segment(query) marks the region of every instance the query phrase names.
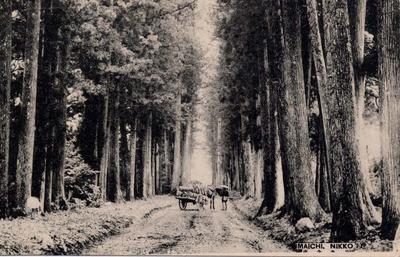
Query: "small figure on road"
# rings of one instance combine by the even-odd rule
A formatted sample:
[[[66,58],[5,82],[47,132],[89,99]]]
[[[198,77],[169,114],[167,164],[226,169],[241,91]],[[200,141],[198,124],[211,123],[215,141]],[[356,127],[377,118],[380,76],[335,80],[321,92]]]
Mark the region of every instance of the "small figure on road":
[[[205,207],[203,207],[207,205],[207,198],[203,195],[199,195],[197,202],[198,202],[199,208],[201,210],[205,210]]]
[[[227,206],[228,196],[222,196],[222,208],[223,210],[227,210]]]
[[[229,196],[229,187],[224,185],[221,185],[216,187],[216,192],[221,196],[222,200],[222,210],[227,210],[227,203]]]
[[[216,191],[215,186],[209,185],[207,188],[207,196],[210,200],[210,209],[215,210],[215,206],[214,202],[215,202]]]

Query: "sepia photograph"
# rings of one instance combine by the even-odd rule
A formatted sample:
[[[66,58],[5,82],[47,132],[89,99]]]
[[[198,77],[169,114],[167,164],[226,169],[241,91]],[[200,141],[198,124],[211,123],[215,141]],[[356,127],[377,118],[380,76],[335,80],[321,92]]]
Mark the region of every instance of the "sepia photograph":
[[[91,256],[195,255],[228,256],[400,256],[400,0],[0,0],[0,256],[55,255]]]

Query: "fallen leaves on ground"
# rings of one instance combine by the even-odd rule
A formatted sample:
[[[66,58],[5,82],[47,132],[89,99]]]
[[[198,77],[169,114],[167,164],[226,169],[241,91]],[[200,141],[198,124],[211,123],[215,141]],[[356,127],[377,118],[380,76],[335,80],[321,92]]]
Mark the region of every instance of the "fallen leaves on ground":
[[[167,196],[159,196],[151,199],[151,201],[139,200],[132,202],[117,204],[108,203],[100,208],[85,208],[47,214],[42,216],[19,218],[11,220],[0,220],[0,255],[32,255],[55,254],[77,254],[83,249],[94,243],[103,239],[108,236],[119,233],[123,229],[136,222],[151,215],[155,210],[175,204],[175,199]]]
[[[250,219],[258,226],[263,228],[268,233],[271,238],[285,244],[293,250],[296,250],[296,243],[330,243],[330,236],[331,222],[317,223],[312,231],[301,233],[297,233],[294,225],[290,220],[289,215],[282,215],[280,210],[268,215],[262,215],[254,219],[253,218],[257,213],[262,201],[263,200],[247,199],[241,199],[234,202],[234,206],[238,212]],[[394,245],[389,241],[380,239],[379,234],[379,226],[371,227],[367,235],[362,239],[355,242],[359,247],[356,251],[374,251],[378,252],[385,251],[392,251]],[[328,220],[331,219],[331,215],[328,215]]]

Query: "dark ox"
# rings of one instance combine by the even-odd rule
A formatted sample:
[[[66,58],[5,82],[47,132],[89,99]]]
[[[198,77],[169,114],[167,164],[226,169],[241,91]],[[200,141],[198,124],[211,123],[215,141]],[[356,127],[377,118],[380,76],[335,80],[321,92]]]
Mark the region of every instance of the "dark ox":
[[[229,191],[227,186],[220,186],[216,187],[212,185],[211,185],[207,187],[207,196],[210,200],[210,209],[216,210],[215,209],[215,199],[216,195],[217,195],[221,196],[222,202],[222,208],[223,210],[227,210],[227,204],[229,196]]]

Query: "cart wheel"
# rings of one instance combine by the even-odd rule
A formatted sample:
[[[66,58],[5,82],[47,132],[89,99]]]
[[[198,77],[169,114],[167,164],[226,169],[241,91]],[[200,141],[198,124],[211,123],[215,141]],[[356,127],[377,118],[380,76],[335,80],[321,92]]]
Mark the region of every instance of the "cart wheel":
[[[181,210],[185,210],[187,206],[187,202],[183,201],[184,200],[179,200],[179,206]]]

